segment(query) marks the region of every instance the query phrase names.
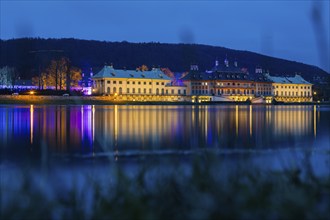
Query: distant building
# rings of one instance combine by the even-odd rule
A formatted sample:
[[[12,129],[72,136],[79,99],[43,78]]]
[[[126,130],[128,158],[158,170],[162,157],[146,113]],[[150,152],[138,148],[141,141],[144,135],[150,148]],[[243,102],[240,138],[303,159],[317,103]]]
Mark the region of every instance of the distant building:
[[[186,86],[175,85],[171,83],[172,79],[163,73],[160,69],[154,68],[150,71],[127,70],[119,69],[114,69],[113,66],[104,66],[102,70],[92,77],[93,81],[93,94],[101,94],[114,96],[118,96],[119,100],[121,98],[125,100],[162,100],[167,101],[178,100],[178,97],[169,97],[172,96],[182,96],[186,94]],[[161,98],[160,96],[170,96],[165,98]]]
[[[272,81],[272,92],[276,101],[287,102],[311,102],[313,101],[312,94],[312,84],[305,80],[299,75],[295,75],[294,77],[286,77],[270,76],[269,74],[265,74],[267,78]]]

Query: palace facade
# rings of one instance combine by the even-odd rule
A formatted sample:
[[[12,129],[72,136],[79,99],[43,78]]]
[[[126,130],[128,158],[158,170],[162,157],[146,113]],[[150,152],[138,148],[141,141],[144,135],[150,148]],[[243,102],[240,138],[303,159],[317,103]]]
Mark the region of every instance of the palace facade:
[[[281,77],[271,76],[268,74],[266,74],[266,77],[272,81],[272,91],[274,98],[276,101],[285,102],[311,102],[313,101],[312,96],[312,84],[303,79],[300,75],[296,75],[293,77]]]
[[[106,95],[110,96],[116,100],[147,101],[185,101],[198,102],[229,101],[241,102],[250,101],[253,103],[270,103],[274,100],[281,102],[312,102],[312,84],[303,79],[299,74],[292,77],[282,77],[272,76],[267,73],[263,73],[262,68],[256,68],[255,74],[250,74],[245,68],[239,68],[236,60],[232,66],[226,58],[224,63],[220,65],[217,60],[214,67],[210,70],[203,72],[199,71],[197,65],[192,65],[189,73],[180,79],[180,84],[175,80],[169,77],[158,68],[154,68],[150,71],[127,70],[115,69],[111,66],[104,66],[102,70],[93,76],[93,94]]]
[[[171,78],[166,75],[158,68],[154,68],[150,71],[126,70],[118,69],[114,69],[113,66],[104,66],[102,70],[93,76],[93,94],[106,95],[112,96],[117,100],[144,101],[178,101],[183,100],[183,96],[187,95],[187,91],[186,86],[173,85]]]
[[[193,102],[210,101],[243,101],[252,100],[261,96],[268,97],[272,97],[272,82],[262,74],[258,74],[257,77],[250,75],[246,69],[240,69],[236,60],[232,66],[226,58],[223,65],[216,61],[214,66],[211,70],[204,72],[199,72],[197,66],[193,65],[190,72],[184,77],[182,79],[187,87]],[[264,98],[268,101],[272,98]]]

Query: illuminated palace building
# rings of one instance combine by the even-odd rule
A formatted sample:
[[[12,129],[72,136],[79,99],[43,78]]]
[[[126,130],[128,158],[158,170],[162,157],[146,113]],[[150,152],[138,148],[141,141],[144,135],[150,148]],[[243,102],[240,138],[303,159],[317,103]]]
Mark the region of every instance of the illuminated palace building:
[[[271,100],[272,94],[272,82],[262,74],[255,76],[251,76],[246,69],[242,69],[238,67],[238,64],[235,60],[234,65],[230,65],[228,60],[226,58],[222,66],[218,61],[215,62],[215,66],[209,71],[199,73],[198,66],[195,65],[191,66],[191,71],[182,79],[187,86],[188,92],[191,96],[193,102],[198,101],[241,101],[254,100],[255,98],[262,97],[266,100]]]
[[[113,66],[104,66],[104,68],[93,77],[94,84],[93,91],[94,94],[102,94],[109,95],[117,100],[140,101],[177,101],[184,100],[183,97],[187,95],[186,85],[174,85],[171,78],[166,75],[158,68],[154,68],[150,71],[124,70],[114,69]]]
[[[261,68],[256,68],[255,74],[251,74],[244,68],[239,68],[236,60],[232,66],[226,58],[223,64],[219,64],[217,60],[214,67],[210,71],[200,72],[197,65],[192,65],[189,73],[184,77],[182,79],[187,88],[188,93],[191,97],[191,102],[214,101],[245,101],[249,100],[253,103],[271,103],[273,99],[279,102],[312,102],[312,84],[311,84],[298,75],[291,77],[275,77],[263,72]]]
[[[296,75],[293,77],[277,77],[266,74],[266,77],[272,81],[273,83],[272,85],[274,98],[276,101],[291,102],[311,102],[312,100],[312,84],[303,79],[300,75]]]
[[[150,71],[121,70],[115,69],[111,66],[106,66],[98,73],[93,78],[93,94],[104,94],[108,95],[115,100],[142,101],[173,101],[210,102],[241,102],[250,101],[253,103],[270,103],[274,100],[281,102],[312,102],[312,84],[303,79],[300,75],[285,77],[271,76],[267,73],[264,73],[260,67],[256,68],[255,74],[249,74],[246,68],[240,68],[236,61],[231,65],[227,59],[221,65],[217,60],[213,69],[206,71],[199,71],[198,65],[192,65],[189,73],[179,80],[175,80],[166,75],[159,69],[154,68]]]

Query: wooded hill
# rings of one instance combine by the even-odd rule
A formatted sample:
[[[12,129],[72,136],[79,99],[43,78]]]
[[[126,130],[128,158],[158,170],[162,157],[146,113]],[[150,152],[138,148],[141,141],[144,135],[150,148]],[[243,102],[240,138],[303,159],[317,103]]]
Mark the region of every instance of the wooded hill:
[[[221,62],[227,57],[231,64],[236,60],[239,66],[247,68],[252,75],[256,66],[260,66],[274,75],[291,75],[299,72],[306,80],[313,81],[313,77],[317,76],[321,77],[328,76],[327,72],[315,66],[305,64],[276,58],[247,51],[234,50],[222,47],[193,44],[142,43],[116,42],[110,42],[89,40],[67,39],[51,39],[29,38],[20,38],[22,39],[4,40],[0,40],[0,67],[6,66],[15,67],[22,79],[31,79],[33,75],[37,75],[39,70],[47,67],[52,59],[57,59],[61,57],[68,57],[71,61],[71,65],[79,67],[84,71],[90,68],[97,69],[101,67],[105,64],[113,64],[115,68],[121,68],[134,69],[142,65],[147,65],[149,68],[154,67],[161,67],[168,68],[174,72],[184,72],[189,71],[191,63],[199,65],[199,70],[204,71],[213,67],[216,58]]]

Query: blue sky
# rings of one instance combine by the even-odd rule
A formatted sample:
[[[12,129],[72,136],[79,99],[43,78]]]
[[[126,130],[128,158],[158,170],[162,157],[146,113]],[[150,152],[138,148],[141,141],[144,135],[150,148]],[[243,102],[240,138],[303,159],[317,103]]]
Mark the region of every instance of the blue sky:
[[[182,43],[194,43],[221,46],[234,49],[251,51],[277,57],[315,65],[321,67],[329,72],[329,35],[330,19],[329,15],[330,7],[329,0],[316,2],[308,1],[68,1],[1,1],[0,25],[0,39],[6,39],[28,37],[60,38],[64,37],[111,41],[147,42]],[[316,5],[321,13],[319,27],[312,21],[312,8]],[[317,44],[321,39],[322,45]]]

